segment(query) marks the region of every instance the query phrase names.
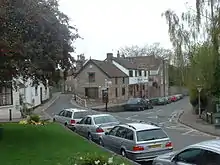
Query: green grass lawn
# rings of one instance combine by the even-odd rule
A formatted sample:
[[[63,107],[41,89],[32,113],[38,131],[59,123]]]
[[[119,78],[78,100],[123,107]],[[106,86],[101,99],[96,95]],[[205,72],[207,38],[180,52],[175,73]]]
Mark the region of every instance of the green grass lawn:
[[[65,129],[61,126],[57,124],[50,124],[43,126],[24,125],[14,124],[3,124],[4,132],[3,137],[0,141],[0,164],[3,165],[75,165],[71,164],[69,159],[78,153],[83,155],[87,153],[95,153],[105,155],[111,157],[111,154],[105,151],[100,148],[77,135]],[[123,162],[121,158],[117,157],[118,164]]]

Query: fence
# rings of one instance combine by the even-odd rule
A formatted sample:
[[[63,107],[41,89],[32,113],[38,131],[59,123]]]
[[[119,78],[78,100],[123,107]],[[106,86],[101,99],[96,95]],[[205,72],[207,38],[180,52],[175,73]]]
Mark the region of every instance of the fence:
[[[75,94],[74,93],[73,98],[77,104],[83,106],[83,107],[87,107],[87,104],[86,99],[83,99],[78,96]]]

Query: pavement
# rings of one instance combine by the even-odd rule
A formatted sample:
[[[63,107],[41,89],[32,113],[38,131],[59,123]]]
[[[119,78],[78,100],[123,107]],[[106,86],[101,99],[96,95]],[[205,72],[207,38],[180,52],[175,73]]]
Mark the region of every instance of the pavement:
[[[188,97],[186,97],[181,100],[164,106],[156,106],[152,109],[143,111],[129,112],[120,112],[116,113],[106,112],[111,114],[123,122],[140,122],[138,121],[152,122],[156,123],[162,127],[167,133],[171,139],[174,144],[174,149],[177,150],[181,149],[189,145],[200,142],[205,140],[218,139],[219,137],[204,133],[178,122],[178,117],[182,114],[184,109],[188,109],[190,106]],[[78,106],[72,101],[72,99],[71,95],[61,95],[59,99],[51,106],[45,111],[50,115],[53,115],[59,112],[64,108],[73,108]]]

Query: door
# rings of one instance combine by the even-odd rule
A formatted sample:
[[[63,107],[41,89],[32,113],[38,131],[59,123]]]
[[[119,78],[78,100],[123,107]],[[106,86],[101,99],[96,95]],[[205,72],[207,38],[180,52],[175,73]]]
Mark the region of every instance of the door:
[[[43,98],[42,87],[40,87],[40,104],[44,103],[43,102]]]
[[[82,118],[82,119],[79,123],[75,125],[76,132],[81,135],[82,135],[82,129],[84,125],[87,118],[88,117],[86,117]]]
[[[68,111],[66,111],[64,118],[64,123],[67,123],[65,124],[70,125],[70,121],[72,118],[72,112]]]
[[[116,133],[119,128],[119,126],[116,126],[112,129],[111,129],[109,133],[107,134],[109,135],[105,135],[103,139],[103,144],[104,142],[105,147],[109,148],[110,150],[114,150],[113,146],[115,146],[113,144],[115,140]]]
[[[62,123],[62,118],[64,117],[65,111],[64,110],[60,111],[55,117],[55,120],[58,122]]]
[[[220,163],[220,154],[210,151],[207,151],[207,149],[204,153],[203,160],[204,158],[204,160],[202,165],[219,165]]]
[[[116,132],[116,134],[113,141],[112,140],[112,145],[113,151],[114,151],[119,154],[120,154],[120,149],[121,151],[122,144],[126,135],[125,136],[126,132],[126,128],[119,126],[119,128]]]
[[[82,132],[83,136],[87,137],[89,132],[91,133],[91,129],[92,125],[90,124],[92,124],[91,117],[87,117],[85,121],[85,123],[82,128]]]
[[[201,165],[203,162],[204,161],[200,158],[204,158],[203,157],[204,150],[196,148],[189,148],[191,149],[187,149],[183,151],[174,157],[174,161],[176,162],[176,165]]]

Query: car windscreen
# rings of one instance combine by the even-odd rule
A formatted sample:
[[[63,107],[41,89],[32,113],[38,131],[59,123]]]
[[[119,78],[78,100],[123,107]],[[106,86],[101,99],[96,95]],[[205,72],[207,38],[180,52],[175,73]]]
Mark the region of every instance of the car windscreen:
[[[167,136],[165,132],[161,129],[154,129],[150,130],[147,130],[137,131],[137,141],[144,141],[153,140],[167,138]]]
[[[142,100],[140,99],[129,99],[127,102],[127,104],[136,104]]]
[[[91,114],[87,111],[84,111],[80,112],[75,112],[74,115],[74,119],[80,119],[84,117],[86,117],[84,116]]]
[[[118,120],[114,117],[109,115],[107,116],[100,116],[94,117],[94,120],[95,124],[103,124],[107,123],[118,122]]]

